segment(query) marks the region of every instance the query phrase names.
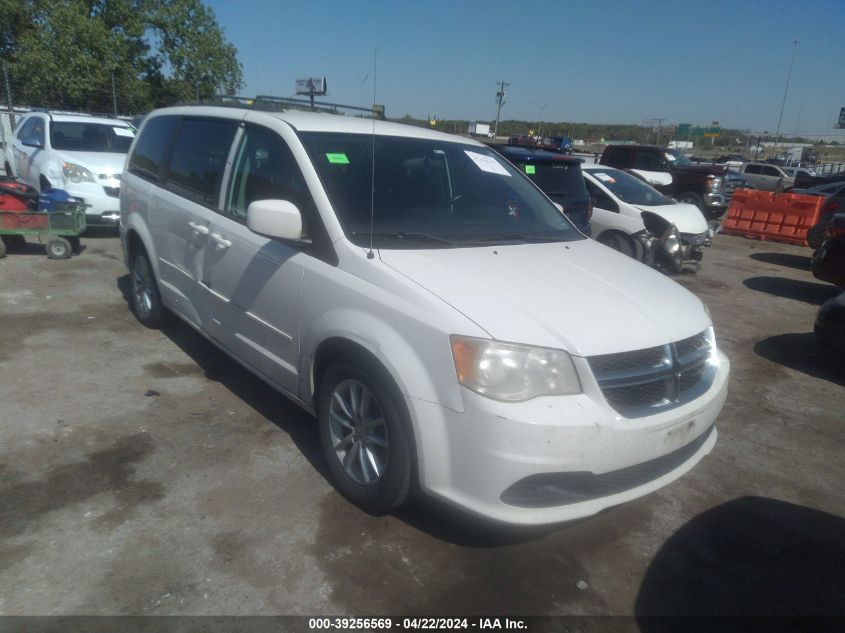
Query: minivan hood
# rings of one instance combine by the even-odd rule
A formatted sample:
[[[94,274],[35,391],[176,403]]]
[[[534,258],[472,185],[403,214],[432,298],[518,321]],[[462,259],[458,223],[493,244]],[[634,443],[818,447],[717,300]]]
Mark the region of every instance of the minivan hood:
[[[636,205],[637,210],[651,212],[661,216],[669,222],[675,225],[680,233],[693,234],[700,234],[708,231],[708,226],[707,222],[699,209],[694,205],[682,203],[675,203],[677,204],[652,206],[642,205]]]
[[[88,169],[94,174],[121,174],[126,160],[126,154],[122,153],[100,152],[90,152],[59,150],[57,154],[61,160],[65,162],[78,164]]]
[[[710,322],[699,299],[678,284],[652,269],[591,240],[564,243],[502,245],[487,247],[419,250],[380,250],[380,258],[389,266],[437,296],[472,320],[497,340],[562,349],[580,357],[646,348],[689,337],[708,328]]]

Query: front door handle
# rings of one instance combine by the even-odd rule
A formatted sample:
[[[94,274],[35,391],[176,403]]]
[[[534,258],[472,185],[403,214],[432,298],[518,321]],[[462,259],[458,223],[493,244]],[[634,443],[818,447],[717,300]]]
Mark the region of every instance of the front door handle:
[[[221,248],[227,248],[231,246],[232,242],[226,239],[221,235],[216,233],[212,233],[211,236],[212,240]]]
[[[208,236],[209,232],[209,228],[206,226],[198,224],[193,222],[189,222],[188,224],[196,234]]]

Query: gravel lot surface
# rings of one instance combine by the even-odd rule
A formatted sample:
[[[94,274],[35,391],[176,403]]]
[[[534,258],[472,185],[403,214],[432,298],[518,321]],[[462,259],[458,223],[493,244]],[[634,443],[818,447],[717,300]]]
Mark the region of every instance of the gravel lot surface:
[[[84,253],[66,261],[47,260],[38,244],[0,261],[0,614],[521,614],[845,614],[845,361],[816,343],[811,329],[819,305],[838,291],[809,273],[809,249],[723,236],[707,251],[701,272],[677,279],[710,306],[721,345],[733,362],[731,390],[719,422],[718,446],[690,474],[659,492],[587,520],[538,530],[511,530],[481,522],[430,501],[385,517],[370,516],[343,500],[328,482],[313,420],[180,323],[160,332],[141,327],[126,307],[127,278],[115,234],[101,230],[83,238]]]

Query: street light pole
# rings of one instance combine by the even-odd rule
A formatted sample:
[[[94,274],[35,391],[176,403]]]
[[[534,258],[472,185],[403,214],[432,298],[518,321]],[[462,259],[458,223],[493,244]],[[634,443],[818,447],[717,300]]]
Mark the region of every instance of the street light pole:
[[[777,156],[776,152],[779,139],[779,135],[785,103],[787,96],[791,75],[798,43],[800,40],[796,39],[792,41],[793,46],[793,50],[788,72],[786,84],[779,117],[776,133],[776,139],[773,148],[773,152],[775,153],[775,157]]]

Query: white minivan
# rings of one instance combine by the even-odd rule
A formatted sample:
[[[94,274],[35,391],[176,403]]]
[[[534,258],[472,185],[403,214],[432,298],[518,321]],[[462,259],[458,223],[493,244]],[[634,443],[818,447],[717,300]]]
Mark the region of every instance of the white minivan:
[[[579,518],[656,490],[684,474],[714,447],[717,435],[714,423],[726,397],[730,362],[717,348],[711,320],[702,302],[671,279],[582,235],[527,177],[493,151],[472,140],[388,122],[293,111],[267,112],[229,107],[187,106],[158,110],[147,117],[130,151],[122,183],[120,232],[131,277],[131,306],[141,322],[154,328],[171,311],[317,418],[326,461],[338,489],[354,502],[377,512],[396,508],[419,490],[487,518],[515,524],[542,524]]]

